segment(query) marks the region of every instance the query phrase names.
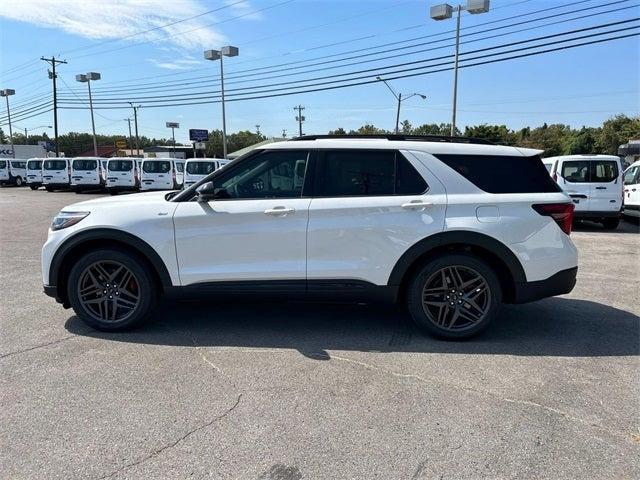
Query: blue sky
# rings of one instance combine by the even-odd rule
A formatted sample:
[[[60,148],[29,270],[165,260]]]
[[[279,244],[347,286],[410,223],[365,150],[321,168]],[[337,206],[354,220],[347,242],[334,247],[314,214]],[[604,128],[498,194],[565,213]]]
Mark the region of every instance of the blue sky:
[[[40,56],[58,55],[69,63],[59,66],[60,97],[74,100],[86,98],[86,84],[75,83],[75,74],[97,70],[103,78],[92,85],[96,102],[111,95],[123,100],[142,95],[159,97],[191,91],[189,86],[177,91],[156,82],[176,82],[205,77],[195,91],[206,89],[209,76],[214,92],[220,64],[203,60],[203,50],[229,44],[240,47],[240,57],[225,59],[225,73],[229,76],[227,88],[248,87],[258,89],[267,82],[283,82],[366,69],[371,80],[387,66],[451,54],[450,41],[377,56],[359,57],[376,49],[349,54],[355,59],[331,65],[340,68],[304,74],[294,69],[273,80],[260,80],[268,75],[243,77],[243,85],[233,85],[233,76],[244,70],[312,59],[349,51],[389,45],[402,46],[448,37],[455,21],[436,22],[429,19],[429,1],[353,0],[334,1],[292,0],[125,0],[104,2],[95,0],[0,0],[0,88],[14,88],[17,94],[12,98],[16,129],[52,125],[52,112],[21,120],[18,112],[51,99],[51,84]],[[515,128],[544,123],[566,123],[574,126],[597,125],[617,112],[636,116],[639,111],[639,40],[635,37],[621,40],[460,70],[458,126],[497,122]],[[306,107],[305,133],[324,133],[337,127],[356,128],[368,122],[391,130],[395,121],[395,99],[380,82],[349,88],[227,103],[227,131],[260,128],[266,135],[279,135],[284,128],[290,136],[298,132],[293,107],[299,103]],[[479,15],[463,14],[462,24],[468,36],[461,52],[639,17],[639,0],[620,1],[613,5],[593,8],[615,0],[560,1],[528,0],[492,0],[490,13]],[[452,82],[452,71],[443,72],[390,81],[394,88],[404,94],[418,92],[427,95],[427,101],[416,97],[404,102],[401,117],[415,124],[449,122]],[[143,106],[139,115],[139,133],[152,137],[169,137],[165,121],[180,121],[177,140],[187,142],[187,128],[221,128],[220,104],[147,108]],[[110,110],[96,110],[96,128],[99,133],[126,135],[130,107]],[[59,110],[59,132],[90,131],[89,110]],[[494,31],[490,34],[510,34],[482,41],[480,31],[519,22],[523,24]],[[582,9],[581,12],[537,22],[540,17]],[[615,9],[610,13],[569,21],[573,17]],[[397,42],[429,35],[435,37],[403,43]],[[638,26],[634,22],[610,29]],[[424,53],[415,50],[444,47]],[[142,93],[130,89],[151,87]],[[531,16],[532,12],[545,9],[549,11]]]

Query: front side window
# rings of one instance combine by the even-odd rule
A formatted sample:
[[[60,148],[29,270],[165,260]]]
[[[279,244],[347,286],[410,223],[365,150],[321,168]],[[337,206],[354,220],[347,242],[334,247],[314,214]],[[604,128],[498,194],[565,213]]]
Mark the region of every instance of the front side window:
[[[72,168],[77,171],[84,170],[94,170],[96,169],[98,165],[96,160],[74,160],[72,163]]]
[[[561,175],[566,181],[573,183],[586,183],[590,181],[590,175],[589,171],[590,163],[589,161],[565,161],[562,166]]]
[[[67,162],[63,160],[48,160],[44,162],[43,166],[44,170],[63,170],[67,168]]]
[[[177,172],[181,173],[184,172],[184,163],[175,163]]]
[[[402,155],[392,150],[330,150],[324,152],[323,161],[323,174],[319,180],[318,196],[337,197],[350,196],[418,195],[425,192],[428,188],[426,183],[422,177]]]
[[[194,175],[207,175],[215,171],[215,162],[195,161],[197,162],[189,162],[186,167],[187,173]]]
[[[133,167],[133,161],[129,160],[111,160],[108,164],[108,171],[116,171],[120,172],[131,171]]]
[[[231,176],[225,175],[214,180],[214,186],[218,191],[215,198],[224,199],[252,199],[275,198],[298,198],[302,196],[302,192],[308,158],[308,151],[300,151],[285,150],[264,152],[243,162],[239,167],[231,172]]]
[[[142,169],[146,173],[160,173],[164,174],[169,173],[171,169],[171,165],[170,161],[144,161]]]
[[[27,168],[31,170],[40,170],[42,167],[42,161],[40,160],[32,160],[27,162]]]
[[[635,184],[637,183],[636,176],[638,172],[640,169],[640,167],[636,166],[631,168],[625,173],[624,178],[624,185],[630,185]]]

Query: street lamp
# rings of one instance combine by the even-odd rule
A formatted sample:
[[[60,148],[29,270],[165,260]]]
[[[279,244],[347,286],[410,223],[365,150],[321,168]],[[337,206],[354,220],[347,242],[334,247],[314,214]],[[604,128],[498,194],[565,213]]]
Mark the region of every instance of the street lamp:
[[[175,133],[175,128],[179,128],[179,123],[177,122],[166,122],[166,126],[167,128],[171,128],[172,132],[173,146],[173,158],[176,158],[176,153],[175,146],[176,148]]]
[[[12,131],[12,127],[10,113],[9,100],[9,96],[14,95],[16,90],[10,89],[4,89],[0,91],[0,96],[6,97],[7,115],[8,119],[9,131],[9,138],[12,151],[12,155],[15,160],[15,151],[13,142]]]
[[[46,128],[50,129],[54,127],[46,125],[41,125],[43,126],[39,126],[31,128],[31,130],[35,130],[41,128]],[[28,144],[28,129],[26,128],[24,128],[25,136],[25,144]]]
[[[225,113],[224,81],[223,56],[233,57],[238,56],[239,52],[238,47],[230,46],[226,46],[218,50],[208,50],[204,52],[204,58],[211,61],[220,60],[221,95],[222,113],[223,147],[223,158],[227,158],[226,122]]]
[[[465,10],[472,14],[479,14],[488,12],[490,8],[490,0],[467,0],[466,6],[461,4],[454,7],[446,3],[432,6],[430,10],[430,15],[433,20],[443,20],[451,18],[453,10],[456,9],[456,35],[454,65],[454,79],[452,109],[451,137],[455,136],[456,120],[457,94],[458,72],[459,46],[461,11]]]
[[[384,83],[391,92],[397,101],[397,111],[395,129],[395,135],[399,134],[399,122],[401,105],[402,101],[404,101],[415,96],[419,96],[425,101],[427,97],[425,95],[417,93],[413,93],[403,97],[402,93],[396,93],[388,83],[388,82],[381,77],[377,75],[376,79]]]
[[[87,82],[88,88],[91,117],[93,136],[94,156],[98,157],[98,152],[96,135],[95,128],[94,116],[92,102],[91,86],[91,81],[99,80],[101,77],[100,73],[94,72],[89,72],[86,74],[80,74],[76,75],[76,81],[84,83]]]

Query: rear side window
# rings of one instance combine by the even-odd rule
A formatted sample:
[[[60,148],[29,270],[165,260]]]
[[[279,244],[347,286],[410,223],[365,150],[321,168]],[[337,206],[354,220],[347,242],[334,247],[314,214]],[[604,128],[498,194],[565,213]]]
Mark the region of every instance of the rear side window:
[[[27,168],[31,170],[40,170],[42,167],[42,161],[40,160],[32,160],[27,162]]]
[[[550,176],[538,155],[528,157],[520,156],[465,155],[449,154],[437,154],[433,155],[446,164],[482,190],[489,193],[501,194],[514,193],[540,193],[557,192],[561,190]]]
[[[429,188],[423,178],[401,154],[391,150],[330,150],[323,152],[322,168],[323,174],[320,179],[316,196],[336,197],[347,196],[377,196],[422,194]]]
[[[67,162],[63,160],[48,160],[44,162],[43,166],[44,170],[62,170],[67,168]]]
[[[11,164],[12,167],[18,169],[22,169],[26,168],[26,162],[14,161],[12,161]]]
[[[73,170],[94,170],[96,169],[98,165],[96,160],[75,160],[72,162],[72,166]]]

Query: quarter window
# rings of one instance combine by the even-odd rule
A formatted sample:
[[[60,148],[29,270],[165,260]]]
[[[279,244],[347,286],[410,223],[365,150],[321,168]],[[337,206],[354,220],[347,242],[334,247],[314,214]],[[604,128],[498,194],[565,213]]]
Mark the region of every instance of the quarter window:
[[[231,176],[225,175],[214,180],[214,187],[218,189],[216,198],[223,199],[251,199],[274,198],[298,198],[302,196],[303,187],[308,157],[308,151],[294,151],[288,150],[265,152],[243,162],[239,168],[229,172]]]
[[[324,174],[321,175],[317,195],[326,197],[407,195],[420,194],[426,191],[428,187],[423,178],[403,156],[393,150],[337,150],[324,152],[323,165]]]
[[[627,185],[637,184],[636,176],[638,172],[640,169],[640,167],[636,166],[631,168],[625,173],[624,178],[624,184]]]

